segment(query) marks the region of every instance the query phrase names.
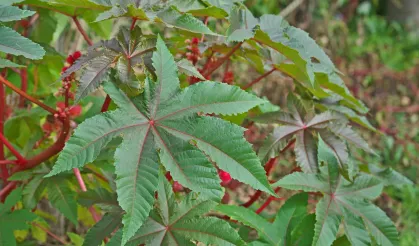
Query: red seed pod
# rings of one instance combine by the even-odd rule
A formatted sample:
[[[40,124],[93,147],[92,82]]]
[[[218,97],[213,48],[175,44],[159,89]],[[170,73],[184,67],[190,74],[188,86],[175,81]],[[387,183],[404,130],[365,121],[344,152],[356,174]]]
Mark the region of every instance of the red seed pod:
[[[73,56],[74,61],[81,57],[81,55],[82,55],[80,51],[75,51],[72,56]]]
[[[61,73],[64,73],[69,67],[66,66],[62,68]]]
[[[222,184],[223,185],[227,185],[232,179],[230,174],[229,173],[222,170],[219,170],[218,175],[219,173],[219,176],[222,181],[221,185]]]
[[[192,39],[191,43],[196,45],[200,42],[199,38],[196,37],[192,38]]]
[[[75,60],[72,55],[69,55],[66,60],[66,62],[70,64],[71,66],[73,64]]]
[[[175,192],[179,192],[183,190],[183,186],[179,183],[176,181],[174,181],[173,186],[173,191]]]

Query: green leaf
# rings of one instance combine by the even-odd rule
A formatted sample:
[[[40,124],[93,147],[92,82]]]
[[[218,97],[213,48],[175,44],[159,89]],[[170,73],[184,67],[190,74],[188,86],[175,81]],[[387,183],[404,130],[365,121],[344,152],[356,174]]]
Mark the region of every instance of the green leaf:
[[[295,149],[296,158],[297,162],[304,172],[309,173],[317,173],[318,168],[317,167],[318,162],[317,159],[317,145],[315,140],[311,132],[303,130],[299,132],[296,136]]]
[[[77,225],[77,219],[78,221],[77,212],[77,204],[74,195],[74,193],[69,187],[65,180],[58,178],[54,178],[47,179],[47,192],[49,200],[54,207],[56,208],[67,218],[74,224]]]
[[[298,194],[290,198],[279,210],[273,223],[272,224],[251,210],[246,208],[229,205],[217,205],[217,211],[227,215],[233,220],[237,220],[245,225],[257,229],[260,239],[268,243],[264,245],[295,245],[289,243],[293,241],[296,242],[300,241],[300,235],[296,228],[308,230],[304,227],[314,228],[314,218],[311,227],[308,222],[303,220],[306,214],[307,198],[308,198],[307,194]],[[304,221],[304,225],[300,226]]]
[[[159,162],[157,153],[154,148],[155,145],[153,136],[148,129],[140,129],[140,130],[128,132],[122,143],[115,152],[115,171],[117,176],[116,183],[119,204],[126,213],[122,221],[124,225],[122,241],[124,245],[134,234],[140,228],[142,224],[147,218],[152,208],[154,201],[154,194],[157,189],[158,184]]]
[[[398,245],[397,231],[391,221],[383,212],[368,201],[377,198],[381,193],[383,186],[380,180],[365,174],[355,177],[352,182],[347,181],[338,171],[338,162],[330,151],[323,145],[319,145],[319,159],[326,162],[327,166],[321,168],[321,174],[316,174],[293,173],[283,178],[273,185],[295,190],[316,191],[322,192],[324,196],[320,202],[316,205],[316,220],[315,233],[313,241],[313,245],[331,245],[334,240],[342,218],[344,222],[345,232],[349,240],[355,245],[369,245],[370,240],[368,230],[375,239],[381,245]]]
[[[43,48],[38,44],[34,43],[28,39],[22,36],[18,33],[12,29],[4,26],[0,26],[0,51],[10,54],[15,55],[21,55],[27,58],[32,59],[36,59],[34,60],[40,59],[44,56],[45,52]]]
[[[158,18],[169,27],[173,27],[190,32],[202,34],[218,36],[219,35],[212,31],[201,21],[190,14],[181,14],[172,8],[168,8],[168,9],[157,14]]]
[[[303,219],[296,227],[293,231],[291,236],[290,245],[307,246],[311,246],[312,244],[313,239],[314,235],[315,219],[315,214],[310,214],[306,216]]]
[[[100,221],[95,224],[92,228],[90,228],[86,235],[84,240],[83,245],[88,246],[98,246],[102,245],[102,241],[108,236],[121,224],[122,214],[108,213],[106,213],[101,219]]]
[[[180,90],[176,63],[163,41],[158,37],[157,44],[157,51],[153,54],[152,59],[157,81],[146,79],[143,93],[133,97],[129,97],[112,83],[106,83],[104,88],[119,108],[112,112],[99,114],[81,123],[67,142],[48,177],[76,168],[80,168],[96,159],[102,150],[113,139],[120,136],[123,140],[115,154],[116,166],[116,184],[119,204],[126,213],[123,220],[124,227],[122,240],[124,244],[138,229],[145,222],[154,200],[154,193],[157,189],[157,175],[160,161],[170,172],[174,180],[196,192],[200,192],[202,197],[219,200],[223,194],[216,168],[210,161],[214,161],[222,169],[230,172],[232,177],[275,195],[267,180],[265,172],[251,146],[243,137],[243,128],[229,123],[215,117],[201,117],[190,112],[218,112],[226,114],[240,113],[265,102],[235,87],[209,82],[203,84],[204,88],[209,85],[219,86],[226,94],[220,96],[211,94],[217,99],[196,99],[194,93],[201,93],[196,88]],[[191,96],[188,106],[196,108],[188,111],[184,109],[184,104],[177,112],[173,108],[173,98],[186,97]],[[217,101],[236,106],[227,111],[218,107]],[[237,103],[247,101],[244,105]],[[162,118],[168,115],[172,117]],[[220,131],[226,132],[220,135]]]
[[[166,198],[159,199],[155,212],[140,229],[133,238],[129,241],[127,245],[137,245],[142,243],[146,243],[150,245],[195,245],[192,243],[197,241],[209,245],[242,245],[243,242],[237,232],[232,228],[228,222],[214,217],[203,217],[203,215],[211,210],[217,204],[211,201],[206,201],[195,197],[196,195],[191,193],[179,203],[174,203],[171,199],[167,188],[171,188],[167,185],[167,181],[163,181],[164,177],[160,181],[159,196],[162,195]]]
[[[1,216],[5,213],[9,212],[9,211],[12,207],[16,205],[17,202],[21,199],[22,195],[22,188],[20,187],[18,187],[9,194],[3,204],[0,204],[0,216]]]
[[[25,67],[25,66],[17,64],[6,59],[0,58],[0,68],[13,67],[17,68],[24,67]]]
[[[112,206],[113,205],[117,206],[118,205],[117,201],[117,197],[116,194],[112,193],[107,190],[103,188],[98,188],[94,189],[90,189],[87,191],[79,194],[78,199],[78,203],[85,207],[90,207],[96,204],[110,205]]]
[[[183,73],[189,76],[192,76],[198,78],[202,80],[206,80],[205,79],[202,75],[190,61],[186,59],[183,59],[178,62],[177,63],[178,68],[180,73]]]
[[[381,168],[372,164],[369,164],[368,167],[369,171],[376,177],[380,179],[384,184],[385,185],[392,185],[396,187],[401,188],[406,185],[413,185],[413,182],[409,179],[400,173],[389,167],[385,168]]]
[[[36,13],[35,11],[25,10],[23,10],[17,7],[13,6],[1,6],[0,4],[0,22],[6,22],[20,20],[27,17],[31,16]]]
[[[38,203],[42,197],[41,196],[47,185],[47,184],[46,180],[41,176],[43,175],[37,175],[24,187],[23,192],[23,204],[25,208],[31,209],[35,208]]]

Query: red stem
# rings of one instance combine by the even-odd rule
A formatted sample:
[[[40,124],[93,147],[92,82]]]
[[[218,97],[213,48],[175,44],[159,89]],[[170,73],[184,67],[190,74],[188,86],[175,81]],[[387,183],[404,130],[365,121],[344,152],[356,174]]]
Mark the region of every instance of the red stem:
[[[132,30],[136,27],[135,26],[137,19],[136,18],[132,18],[132,24],[131,22],[130,30]]]
[[[1,132],[0,134],[0,140],[10,151],[18,160],[19,165],[20,164],[24,164],[26,161],[26,160],[13,146],[4,136]]]
[[[27,79],[27,70],[26,68],[22,68],[20,72],[21,82],[21,89],[25,94],[27,91],[27,86],[28,88]],[[25,97],[21,95],[20,97],[19,106],[20,108],[24,108],[25,104]]]
[[[85,40],[87,42],[89,46],[93,45],[93,43],[81,25],[79,21],[76,16],[73,16],[72,18],[77,27],[77,28]]]
[[[273,201],[277,199],[273,196],[271,196],[265,201],[266,202],[262,204],[260,208],[256,210],[256,213],[259,214]],[[282,187],[278,187],[275,189],[275,193],[279,191],[281,188]]]
[[[4,186],[2,190],[0,190],[0,199],[1,201],[5,200],[3,199],[12,189],[13,191],[13,189],[17,183],[16,181],[13,181],[9,183],[5,186]]]
[[[68,243],[60,238],[60,237],[56,235],[47,229],[35,222],[34,222],[31,224],[39,228],[43,231],[45,232],[50,236],[59,242],[64,245],[67,245]]]
[[[0,160],[0,165],[7,165],[11,164],[16,165],[18,161],[16,160]]]
[[[88,191],[87,190],[86,186],[82,177],[79,169],[77,168],[73,168],[73,171],[75,175],[79,185],[80,189],[84,192]]]
[[[207,26],[209,18],[207,15],[204,19],[204,24]],[[201,38],[201,42],[203,42],[205,38],[205,34],[202,34]]]
[[[101,112],[105,112],[107,111],[110,104],[112,100],[109,95],[107,95],[101,109]]]
[[[257,201],[262,194],[262,191],[258,190],[257,190],[251,198],[245,203],[240,206],[246,207],[246,208],[251,206],[253,203]]]
[[[0,76],[0,82],[4,84],[13,90],[17,93],[25,98],[41,107],[52,114],[54,114],[58,112],[54,109],[43,103],[37,99],[31,96],[24,92],[7,80],[2,76]],[[4,116],[4,113],[3,114]]]
[[[255,84],[259,82],[263,79],[268,76],[276,70],[276,68],[274,68],[272,69],[259,77],[252,81],[246,85],[241,88],[244,90],[245,90],[249,88]]]
[[[223,57],[218,60],[217,61],[214,65],[210,66],[208,70],[203,76],[206,77],[210,75],[216,70],[227,60],[233,55],[235,51],[239,49],[243,43],[241,42],[240,42],[234,46],[230,51],[229,53],[228,53]]]

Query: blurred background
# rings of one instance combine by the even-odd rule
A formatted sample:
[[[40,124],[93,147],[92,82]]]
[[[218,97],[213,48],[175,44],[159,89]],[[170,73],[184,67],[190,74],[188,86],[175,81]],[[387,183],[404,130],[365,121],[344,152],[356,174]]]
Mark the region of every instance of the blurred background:
[[[419,186],[415,185],[419,179],[418,169],[419,165],[419,0],[254,0],[249,0],[245,3],[257,17],[263,14],[280,14],[292,25],[305,30],[322,46],[343,74],[345,82],[355,96],[360,99],[371,109],[366,116],[373,126],[377,128],[377,133],[364,129],[362,132],[373,148],[379,153],[381,157],[371,157],[360,152],[355,154],[357,160],[361,165],[378,164],[383,168],[381,172],[393,185],[385,188],[385,194],[376,202],[395,222],[401,233],[401,245],[419,245]],[[289,79],[272,75],[254,89],[279,105],[284,105],[285,96],[293,84]],[[399,186],[401,177],[390,172],[388,168],[393,168],[415,183],[411,186]],[[292,157],[281,159],[284,174],[290,171],[285,168],[292,165]],[[242,72],[243,77],[244,81],[248,75]]]

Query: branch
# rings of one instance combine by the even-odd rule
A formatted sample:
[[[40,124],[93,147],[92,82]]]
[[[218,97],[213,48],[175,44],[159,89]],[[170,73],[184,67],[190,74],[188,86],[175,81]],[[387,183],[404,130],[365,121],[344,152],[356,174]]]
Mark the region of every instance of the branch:
[[[30,169],[38,165],[47,160],[53,156],[59,153],[63,148],[65,144],[67,137],[70,132],[70,120],[67,116],[67,118],[65,118],[63,123],[63,127],[59,136],[56,142],[46,150],[35,156],[30,159],[28,159],[26,164],[13,169],[13,173],[25,170]]]
[[[77,28],[81,34],[84,38],[86,42],[87,42],[89,46],[93,45],[93,43],[81,25],[79,21],[76,16],[73,16],[72,18],[77,27]]]
[[[43,103],[37,99],[31,96],[24,92],[7,80],[2,76],[0,76],[0,82],[4,84],[13,90],[17,93],[25,98],[41,107],[52,114],[54,114],[58,113],[56,110]]]
[[[271,196],[265,201],[266,202],[262,204],[260,208],[256,210],[256,213],[259,214],[273,201],[277,199],[273,196]],[[278,187],[275,189],[275,193],[279,191],[281,188],[282,187]]]
[[[4,130],[5,110],[6,103],[5,100],[5,89],[3,85],[4,84],[0,84],[0,133],[3,134]],[[3,181],[3,184],[6,184],[9,176],[8,170],[6,166],[2,165],[3,166],[0,166],[1,173],[1,177]],[[4,150],[4,145],[2,141],[0,141],[0,160],[4,160],[5,159]],[[5,75],[7,72],[6,67],[3,71],[2,75]]]
[[[229,53],[228,53],[223,57],[216,61],[216,62],[213,66],[209,66],[209,70],[202,76],[206,77],[210,75],[216,70],[227,60],[233,55],[236,50],[240,48],[243,43],[244,42],[240,42],[234,46],[230,51]]]
[[[64,245],[67,245],[68,243],[60,238],[60,237],[56,235],[50,231],[46,228],[43,227],[39,224],[35,222],[34,222],[31,224],[39,228],[43,231],[45,232],[50,236],[59,242]]]
[[[4,136],[1,132],[0,134],[0,140],[10,151],[18,160],[19,165],[20,164],[24,164],[26,161],[26,160],[13,146]]]
[[[13,181],[9,183],[1,190],[0,191],[0,200],[3,200],[3,196],[4,198],[12,189],[13,191],[13,189],[17,183],[16,181]]]
[[[0,165],[7,165],[11,164],[15,165],[19,162],[16,160],[0,160]]]
[[[107,95],[101,109],[101,112],[105,112],[107,111],[110,104],[112,100],[109,95]]]
[[[255,84],[259,82],[263,79],[268,76],[275,71],[276,71],[276,68],[274,68],[272,69],[259,77],[254,80],[241,88],[244,90],[245,90],[249,88]]]
[[[27,93],[27,86],[28,88],[27,79],[27,70],[26,68],[22,68],[20,72],[21,82],[21,90],[25,93]],[[19,102],[19,106],[20,108],[24,108],[25,104],[25,97],[21,95]]]

